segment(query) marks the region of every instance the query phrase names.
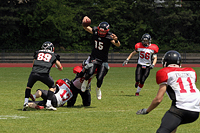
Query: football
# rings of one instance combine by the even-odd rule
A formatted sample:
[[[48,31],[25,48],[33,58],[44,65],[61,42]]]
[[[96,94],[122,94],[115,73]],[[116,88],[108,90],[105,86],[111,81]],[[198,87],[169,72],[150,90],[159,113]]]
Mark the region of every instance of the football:
[[[86,21],[84,22],[82,22],[83,27],[86,27],[91,25],[91,20],[90,19],[86,19]]]

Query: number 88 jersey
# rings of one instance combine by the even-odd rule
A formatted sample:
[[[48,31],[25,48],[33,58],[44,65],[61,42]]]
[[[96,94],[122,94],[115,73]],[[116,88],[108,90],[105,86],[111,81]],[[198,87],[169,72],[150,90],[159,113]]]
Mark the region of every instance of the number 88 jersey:
[[[156,73],[156,80],[157,84],[166,84],[167,86],[167,91],[166,91],[173,104],[178,108],[187,110],[192,111],[200,112],[200,95],[199,91],[196,86],[195,83],[197,80],[196,72],[191,68],[180,68],[170,67],[166,67],[164,68],[163,68]]]
[[[139,52],[138,64],[143,65],[150,66],[151,64],[153,54],[154,54],[158,53],[159,49],[157,45],[155,44],[150,44],[150,45],[146,47],[140,42],[135,45],[135,49],[138,53]]]

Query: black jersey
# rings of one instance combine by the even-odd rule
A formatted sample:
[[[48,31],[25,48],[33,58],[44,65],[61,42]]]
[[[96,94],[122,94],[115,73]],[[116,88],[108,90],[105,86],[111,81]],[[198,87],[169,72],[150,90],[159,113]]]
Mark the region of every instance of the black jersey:
[[[93,59],[97,58],[103,61],[103,62],[107,62],[108,60],[108,55],[109,49],[112,43],[111,44],[111,40],[113,40],[110,35],[113,33],[109,32],[108,32],[105,37],[101,37],[99,36],[97,30],[98,32],[98,28],[97,27],[93,27],[92,32],[93,30],[93,37],[94,41],[93,44],[94,42],[93,47],[94,45],[91,55],[91,59]]]
[[[35,60],[33,65],[32,72],[41,73],[49,73],[50,70],[52,66],[56,61],[56,60],[60,60],[60,56],[49,50],[40,50],[35,52],[33,57],[34,57]]]

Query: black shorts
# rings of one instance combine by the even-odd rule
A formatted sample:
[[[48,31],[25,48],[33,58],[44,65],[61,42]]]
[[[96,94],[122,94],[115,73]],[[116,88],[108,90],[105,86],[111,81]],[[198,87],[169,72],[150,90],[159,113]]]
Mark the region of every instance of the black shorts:
[[[41,99],[42,97],[43,101],[41,101],[37,104],[41,106],[46,106],[47,99],[48,91],[48,90],[37,89],[40,90],[42,92]],[[57,107],[57,100],[54,94],[51,101],[51,104],[55,107]]]
[[[182,124],[191,123],[197,120],[199,116],[199,112],[190,111],[177,108],[174,106],[172,106],[165,114],[162,119],[161,125],[160,126],[158,130],[157,129],[157,133],[169,133],[173,131],[175,129],[180,125]]]
[[[29,74],[28,84],[27,82],[27,87],[28,87],[32,88],[34,84],[38,81],[40,81],[46,85],[50,88],[54,88],[55,87],[53,78],[47,73],[46,74],[44,73],[39,73],[31,72],[30,76]]]

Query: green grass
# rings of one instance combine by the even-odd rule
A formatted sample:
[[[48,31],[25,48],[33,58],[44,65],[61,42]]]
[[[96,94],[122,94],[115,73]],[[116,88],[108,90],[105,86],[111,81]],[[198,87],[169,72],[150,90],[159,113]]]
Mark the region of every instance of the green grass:
[[[156,73],[160,68],[154,68],[151,72],[141,92],[139,97],[134,96],[136,89],[134,88],[135,68],[115,68],[111,67],[104,80],[102,87],[102,100],[97,100],[95,91],[96,83],[96,79],[93,79],[92,84],[92,89],[91,93],[92,97],[92,102],[90,107],[83,107],[80,95],[78,98],[74,108],[59,107],[57,111],[38,110],[30,109],[27,111],[22,111],[22,107],[24,102],[24,95],[27,82],[31,69],[32,68],[0,68],[0,132],[31,133],[36,133],[40,132],[47,133],[52,132],[65,133],[63,132],[72,133],[155,133],[160,124],[163,114],[169,109],[171,102],[166,94],[161,104],[157,108],[147,115],[136,115],[136,111],[142,108],[147,108],[150,104],[152,100],[157,94],[158,86],[155,79]],[[60,72],[56,68],[52,68],[51,75],[55,81],[59,79],[66,78],[73,79],[75,75],[71,72],[73,68],[64,68],[64,70]],[[199,123],[200,125],[200,118],[198,120],[190,124],[182,125],[178,128],[177,133],[200,133]],[[37,82],[32,89],[33,94],[38,88],[45,89],[49,89],[40,82]],[[200,68],[194,68],[199,76],[200,74]],[[197,79],[197,88],[200,88],[200,84]]]

